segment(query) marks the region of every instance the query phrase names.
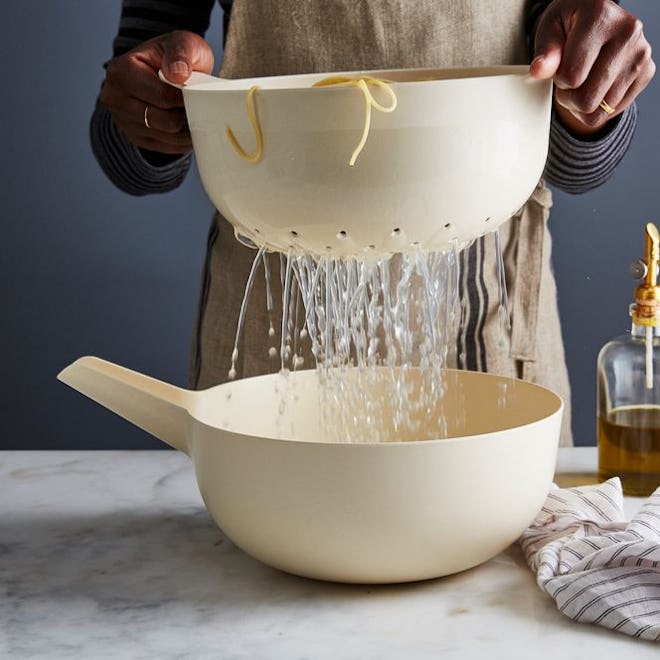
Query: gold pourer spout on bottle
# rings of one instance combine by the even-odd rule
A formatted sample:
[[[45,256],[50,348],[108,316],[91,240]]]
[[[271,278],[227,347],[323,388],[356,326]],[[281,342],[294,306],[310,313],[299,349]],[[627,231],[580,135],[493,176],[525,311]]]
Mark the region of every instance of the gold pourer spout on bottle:
[[[632,321],[635,325],[653,328],[660,325],[660,287],[657,283],[658,270],[660,263],[660,234],[656,226],[652,223],[647,223],[646,228],[645,255],[644,263],[645,269],[644,282],[635,289],[635,302],[631,308]]]
[[[656,226],[652,223],[647,223],[646,230],[644,270],[644,282],[635,289],[635,302],[631,307],[632,325],[645,328],[645,360],[646,370],[645,384],[647,389],[652,389],[654,376],[653,363],[653,339],[656,327],[660,326],[660,288],[657,282],[657,278],[660,259],[660,234]]]

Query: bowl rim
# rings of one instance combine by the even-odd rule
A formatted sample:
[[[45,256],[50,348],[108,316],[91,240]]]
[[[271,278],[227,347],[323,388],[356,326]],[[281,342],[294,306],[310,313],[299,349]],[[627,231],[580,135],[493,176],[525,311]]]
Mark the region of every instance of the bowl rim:
[[[528,423],[492,431],[467,435],[433,439],[379,442],[349,442],[320,440],[314,441],[283,437],[259,436],[210,424],[202,419],[203,415],[198,414],[192,409],[188,409],[188,414],[195,423],[215,433],[221,432],[236,438],[246,438],[263,442],[275,442],[298,446],[333,447],[375,448],[394,447],[427,447],[450,444],[472,442],[487,437],[496,438],[513,430],[527,430],[531,435],[534,427],[556,416],[562,416],[565,404],[561,396],[549,388],[523,379],[484,372],[478,372],[470,370],[446,368],[445,372],[460,374],[473,374],[490,379],[496,379],[517,383],[541,391],[553,401],[549,413]],[[278,372],[222,383],[194,393],[200,400],[236,384],[257,379],[269,379],[282,375]],[[304,369],[296,372],[289,372],[288,377],[293,376],[297,373],[316,373],[316,369]]]
[[[393,77],[415,74],[421,76],[435,76],[431,78],[386,81],[395,88],[407,88],[413,86],[429,85],[464,84],[470,81],[519,78],[541,84],[548,81],[533,79],[529,73],[529,64],[522,65],[490,65],[466,67],[461,66],[381,69],[371,69],[330,72],[317,72],[242,78],[218,78],[212,82],[205,81],[186,85],[183,89],[184,93],[193,95],[215,93],[227,94],[232,93],[246,93],[252,86],[259,86],[259,92],[268,94],[288,92],[319,93],[335,92],[352,88],[336,86],[326,86],[314,87],[313,83],[324,78],[339,76],[353,77],[368,76],[387,80],[388,76]],[[288,81],[300,83],[295,85],[283,86],[279,85]],[[445,77],[435,77],[442,73]]]

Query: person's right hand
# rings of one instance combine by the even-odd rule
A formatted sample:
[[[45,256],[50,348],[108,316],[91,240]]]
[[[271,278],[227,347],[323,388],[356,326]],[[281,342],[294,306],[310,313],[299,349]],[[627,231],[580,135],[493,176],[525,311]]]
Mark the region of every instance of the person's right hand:
[[[131,142],[138,147],[167,154],[183,154],[191,151],[192,145],[183,105],[183,99],[181,91],[161,81],[157,71],[162,70],[168,80],[178,84],[185,83],[193,70],[211,74],[214,62],[213,52],[207,42],[197,34],[185,31],[175,31],[147,41],[109,62],[99,98],[111,113],[115,123]]]

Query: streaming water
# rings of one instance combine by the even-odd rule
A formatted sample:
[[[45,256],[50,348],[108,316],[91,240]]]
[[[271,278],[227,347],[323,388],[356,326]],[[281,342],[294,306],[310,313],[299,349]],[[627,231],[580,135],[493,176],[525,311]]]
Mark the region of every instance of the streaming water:
[[[459,290],[465,286],[466,253],[453,244],[446,252],[429,252],[416,250],[379,259],[318,257],[294,253],[281,255],[280,272],[282,295],[282,316],[279,349],[275,347],[272,282],[267,256],[260,249],[251,270],[241,310],[229,377],[234,378],[239,338],[244,322],[248,297],[259,264],[264,263],[271,357],[279,356],[281,371],[285,376],[292,370],[314,366],[305,362],[305,353],[310,354],[320,382],[321,425],[327,441],[360,442],[382,442],[446,437],[448,413],[459,414],[444,409],[445,373],[449,348],[456,346],[456,337],[467,316]],[[510,331],[504,265],[499,238],[496,233],[496,259],[498,274],[500,342],[508,342]],[[285,412],[290,389],[283,380],[280,413]],[[500,390],[501,398],[506,400],[506,388]],[[460,367],[465,355],[456,355]]]
[[[233,351],[231,357],[231,367],[228,376],[230,380],[236,378],[236,363],[238,356],[238,347],[247,309],[247,305],[249,300],[249,296],[253,286],[259,264],[265,252],[265,248],[260,248],[253,262],[248,278],[239,314]]]
[[[455,332],[458,273],[457,251],[453,249],[444,253],[424,253],[420,251],[376,261],[349,259],[317,258],[307,255],[288,255],[283,272],[283,308],[280,353],[282,369],[297,369],[304,363],[299,340],[302,335],[309,342],[320,380],[322,425],[328,440],[360,442],[417,439],[423,428],[433,428],[433,437],[441,437],[445,432],[445,417],[442,411],[443,375],[449,339]]]
[[[271,359],[275,359],[277,357],[278,353],[274,343],[275,332],[273,319],[274,313],[274,306],[272,289],[270,264],[267,253],[262,250],[261,253],[263,263],[266,288],[266,300],[268,320],[269,325],[268,332],[269,342],[272,342],[268,350],[268,354]],[[244,317],[238,323],[244,323]],[[255,264],[257,261],[255,258]]]

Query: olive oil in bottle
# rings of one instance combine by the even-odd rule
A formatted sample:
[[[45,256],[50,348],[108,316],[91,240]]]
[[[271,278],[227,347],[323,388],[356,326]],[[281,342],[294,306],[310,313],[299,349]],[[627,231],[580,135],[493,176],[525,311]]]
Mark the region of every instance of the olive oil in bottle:
[[[599,479],[604,480],[617,475],[621,478],[625,495],[648,496],[660,485],[660,287],[657,282],[658,267],[660,260],[660,235],[654,224],[650,223],[646,227],[646,256],[637,265],[638,277],[644,280],[635,291],[635,300],[630,309],[632,328],[630,334],[623,335],[609,342],[602,348],[598,357],[598,445]]]
[[[622,480],[626,494],[636,496],[647,496],[660,486],[660,406],[623,408],[612,412],[608,418],[598,418],[599,475],[603,480],[618,475]]]

